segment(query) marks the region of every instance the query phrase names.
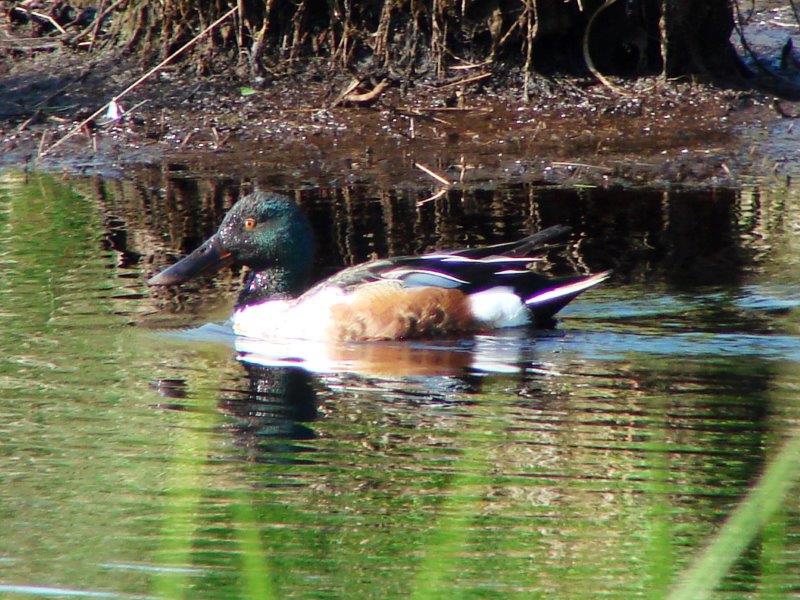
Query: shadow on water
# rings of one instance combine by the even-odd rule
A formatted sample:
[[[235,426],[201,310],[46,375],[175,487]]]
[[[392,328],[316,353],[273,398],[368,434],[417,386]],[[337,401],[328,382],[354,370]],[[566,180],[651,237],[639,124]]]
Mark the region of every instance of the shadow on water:
[[[224,323],[242,274],[232,272],[176,290],[147,290],[144,278],[205,239],[248,185],[230,180],[203,181],[144,171],[129,180],[75,180],[69,191],[49,178],[8,176],[0,185],[0,259],[8,284],[0,297],[4,362],[0,369],[0,428],[5,440],[0,468],[0,593],[113,597],[443,597],[585,597],[595,595],[701,597],[716,589],[719,595],[792,595],[799,591],[800,507],[789,491],[796,488],[794,433],[798,419],[798,305],[800,201],[794,190],[569,190],[524,186],[454,192],[418,207],[426,191],[358,188],[288,190],[309,214],[319,237],[317,277],[367,258],[507,240],[548,225],[570,223],[575,232],[567,245],[549,252],[539,268],[554,275],[615,268],[615,279],[575,301],[552,332],[510,331],[455,341],[327,345],[299,342],[290,346],[234,338]]]

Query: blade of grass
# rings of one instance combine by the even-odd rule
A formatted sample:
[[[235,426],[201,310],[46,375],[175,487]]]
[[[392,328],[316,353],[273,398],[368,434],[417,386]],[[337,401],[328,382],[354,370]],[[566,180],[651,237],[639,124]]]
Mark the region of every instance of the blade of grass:
[[[472,427],[458,438],[464,443],[463,454],[453,467],[456,474],[449,487],[450,492],[442,504],[436,529],[425,548],[425,554],[411,589],[411,599],[424,600],[444,597],[444,588],[452,575],[459,560],[459,554],[467,545],[469,534],[469,523],[477,515],[484,496],[481,492],[489,478],[492,465],[490,449],[495,446],[504,428],[505,419],[496,410],[503,405],[487,402],[485,411],[479,409],[473,413]]]
[[[442,589],[458,561],[458,553],[465,547],[469,533],[469,523],[478,510],[482,496],[479,492],[481,482],[485,480],[485,476],[488,469],[488,461],[479,462],[480,445],[473,445],[465,451],[464,455],[455,467],[459,474],[454,477],[451,486],[451,492],[442,505],[436,530],[425,549],[425,556],[416,576],[411,595],[412,600],[422,600],[442,597]]]
[[[200,399],[200,410],[185,412],[186,420],[182,422],[176,439],[171,478],[166,494],[166,502],[159,561],[163,564],[178,567],[187,567],[191,565],[193,540],[200,525],[201,511],[200,506],[205,488],[203,478],[217,414],[213,407],[214,397],[197,394],[203,399],[207,398],[209,404],[205,406]],[[186,592],[189,587],[187,581],[190,571],[180,569],[166,569],[152,582],[156,597],[174,600],[186,597]]]
[[[734,563],[749,546],[768,521],[781,507],[788,493],[800,475],[800,434],[796,433],[785,445],[768,466],[759,481],[744,498],[703,552],[694,562],[670,595],[669,600],[700,600],[707,597],[715,590]]]
[[[269,561],[266,555],[266,550],[259,536],[258,518],[246,495],[242,494],[239,502],[232,507],[235,521],[234,530],[242,555],[242,597],[261,600],[270,600],[278,597],[273,582]]]

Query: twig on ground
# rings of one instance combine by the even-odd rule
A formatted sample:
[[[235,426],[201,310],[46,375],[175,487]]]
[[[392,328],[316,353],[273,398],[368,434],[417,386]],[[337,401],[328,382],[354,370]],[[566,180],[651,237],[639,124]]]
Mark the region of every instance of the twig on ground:
[[[188,144],[192,137],[193,137],[194,133],[193,131],[190,131],[183,140],[179,146],[180,149],[184,149]]]
[[[472,64],[470,63],[462,65],[458,65],[448,66],[448,69],[453,70],[468,70],[482,67],[490,64],[492,60],[486,60],[482,62],[477,64]]]
[[[388,80],[384,79],[377,84],[373,89],[365,93],[357,94],[352,91],[345,95],[338,103],[345,105],[348,104],[354,104],[366,106],[370,105],[376,102],[385,89],[389,87],[390,83]]]
[[[67,33],[59,23],[51,16],[44,13],[39,12],[31,10],[19,6],[13,8],[13,10],[24,13],[37,18],[48,22],[56,28],[61,34],[66,35]]]
[[[578,167],[594,169],[609,172],[613,171],[613,169],[604,166],[598,165],[594,165],[585,163],[571,162],[559,161],[555,161],[550,164],[555,167]]]
[[[20,133],[26,129],[28,125],[35,121],[36,119],[40,117],[42,113],[41,110],[36,110],[34,114],[20,124],[15,130],[15,134]]]
[[[71,130],[38,156],[44,156],[81,130],[85,125],[94,119],[103,112],[111,102],[117,102],[125,95],[137,87],[156,72],[173,60],[177,56],[196,43],[204,36],[233,14],[238,10],[238,6],[231,9],[208,26],[188,42],[182,46],[143,75],[125,89]]]
[[[424,112],[470,112],[475,111],[487,114],[493,112],[494,109],[486,107],[427,107],[423,108],[410,108],[405,110]]]
[[[433,195],[423,200],[417,202],[415,206],[419,207],[431,201],[434,201],[446,194],[451,188],[447,187],[440,190]]]
[[[37,160],[42,154],[43,149],[48,133],[47,131],[44,131],[41,136],[39,145],[37,153]]]
[[[331,107],[336,107],[351,93],[362,83],[362,79],[354,78],[344,89],[331,104]]]
[[[96,43],[97,37],[102,21],[100,18],[96,18],[90,41],[89,48],[89,52],[92,52]],[[97,15],[102,14],[105,7],[107,0],[102,0],[100,8],[100,13]]]
[[[426,166],[421,164],[415,161],[414,166],[424,172],[444,185],[449,187],[452,186],[452,183],[442,175],[435,172]]]
[[[488,72],[458,80],[443,84],[444,85],[437,86],[436,85],[437,89],[446,89],[452,87],[463,85],[471,83],[485,79],[492,76],[492,73]]]

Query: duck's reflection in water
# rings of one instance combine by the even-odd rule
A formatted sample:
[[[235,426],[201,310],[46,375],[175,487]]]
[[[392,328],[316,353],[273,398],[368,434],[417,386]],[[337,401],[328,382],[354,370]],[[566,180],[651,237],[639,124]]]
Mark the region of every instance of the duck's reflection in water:
[[[300,459],[297,453],[303,450],[302,445],[291,442],[315,438],[315,431],[306,424],[318,419],[318,402],[312,374],[300,367],[268,367],[244,363],[247,376],[248,388],[245,394],[224,395],[219,402],[220,410],[232,418],[227,425],[234,435],[237,445],[247,450],[247,456],[254,460],[265,460],[274,455],[292,456],[292,463]]]
[[[246,364],[273,367],[296,366],[315,373],[325,374],[346,372],[371,378],[422,377],[453,377],[472,371],[495,373],[517,373],[523,368],[522,362],[529,359],[538,339],[564,335],[557,331],[540,331],[535,335],[527,328],[517,328],[493,335],[479,335],[459,340],[337,343],[297,340],[287,344],[286,340],[260,340],[238,337],[233,341],[239,360]]]
[[[294,462],[310,460],[309,452],[315,445],[302,442],[318,437],[311,423],[320,417],[318,392],[326,403],[368,402],[373,406],[392,404],[394,412],[404,406],[416,413],[421,408],[455,404],[471,404],[484,385],[486,373],[499,373],[524,378],[542,355],[541,345],[562,334],[556,331],[534,332],[528,329],[510,330],[498,335],[481,335],[455,340],[404,342],[328,343],[293,340],[257,340],[234,336],[222,326],[205,326],[172,336],[187,341],[209,341],[233,346],[245,374],[232,385],[223,384],[217,406],[229,419],[225,426],[245,453],[246,460],[270,462]],[[165,379],[155,386],[164,397],[184,399],[186,384],[176,386],[174,381]],[[183,404],[174,404],[165,408],[184,409]]]

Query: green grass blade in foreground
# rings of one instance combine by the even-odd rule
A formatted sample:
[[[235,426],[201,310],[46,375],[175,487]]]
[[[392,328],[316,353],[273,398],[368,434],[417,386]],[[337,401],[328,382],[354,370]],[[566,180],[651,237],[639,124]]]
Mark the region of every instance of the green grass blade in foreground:
[[[479,485],[485,475],[478,460],[478,448],[473,447],[465,451],[465,457],[454,467],[462,472],[452,480],[451,492],[441,507],[441,517],[432,538],[424,549],[425,555],[414,582],[411,597],[416,600],[440,597],[443,588],[457,561],[457,556],[466,544],[469,531],[469,522],[477,513],[481,498]]]
[[[458,555],[466,546],[470,531],[469,523],[478,513],[483,497],[483,490],[491,469],[490,451],[502,430],[500,425],[502,418],[494,413],[483,418],[478,414],[474,414],[476,423],[460,439],[464,445],[462,457],[452,466],[456,474],[449,488],[450,492],[442,503],[439,520],[430,540],[424,548],[424,556],[411,589],[411,599],[418,600],[441,597],[458,561]],[[490,401],[489,406],[498,407],[493,405]]]
[[[646,497],[649,501],[648,517],[646,521],[647,539],[645,554],[647,597],[654,598],[662,598],[667,595],[672,575],[672,567],[674,556],[673,540],[674,532],[670,517],[671,509],[668,500],[670,492],[669,473],[670,475],[669,447],[664,438],[666,418],[665,411],[659,410],[660,426],[652,429],[654,438],[647,446],[649,451],[646,455],[649,464],[646,491]]]
[[[188,588],[188,572],[184,569],[191,566],[193,541],[200,522],[200,506],[204,487],[203,480],[215,412],[202,410],[187,413],[187,420],[178,432],[168,491],[167,490],[160,563],[173,565],[176,569],[167,569],[154,580],[154,589],[156,597],[175,600],[187,597],[185,592]]]
[[[731,567],[747,548],[769,520],[781,507],[788,493],[800,474],[800,434],[795,433],[767,468],[755,487],[751,489],[707,547],[685,574],[682,580],[669,596],[670,600],[699,600],[707,597],[715,590]]]
[[[269,561],[266,555],[266,550],[259,535],[258,518],[250,503],[251,499],[248,494],[243,493],[239,496],[238,501],[232,508],[235,521],[234,532],[240,548],[242,559],[242,597],[261,600],[269,600],[277,597],[273,583]]]

